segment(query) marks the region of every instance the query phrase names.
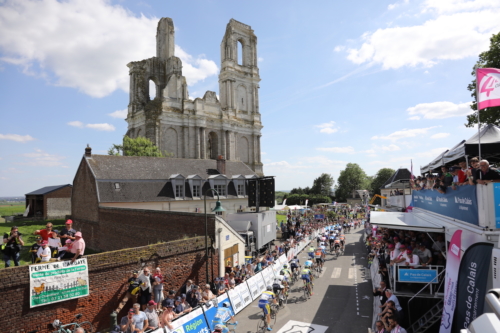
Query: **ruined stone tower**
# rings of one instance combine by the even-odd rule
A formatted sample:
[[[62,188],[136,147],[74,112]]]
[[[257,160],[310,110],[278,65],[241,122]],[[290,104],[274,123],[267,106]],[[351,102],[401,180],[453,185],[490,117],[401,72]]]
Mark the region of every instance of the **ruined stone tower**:
[[[258,92],[260,79],[257,64],[257,39],[251,27],[232,19],[228,22],[221,46],[221,70],[219,76],[220,102],[215,92],[207,91],[203,98],[189,99],[187,80],[182,74],[182,61],[174,55],[174,26],[171,18],[162,18],[158,24],[156,39],[157,45],[156,57],[129,63],[130,83],[130,98],[127,117],[128,127],[127,135],[133,138],[140,136],[147,137],[163,151],[167,151],[177,158],[204,159],[217,159],[221,154],[226,160],[235,161],[239,160],[249,165],[258,175],[263,175],[263,166],[261,162],[260,141],[262,125],[259,110]],[[156,89],[155,99],[150,100],[149,81],[153,82]]]

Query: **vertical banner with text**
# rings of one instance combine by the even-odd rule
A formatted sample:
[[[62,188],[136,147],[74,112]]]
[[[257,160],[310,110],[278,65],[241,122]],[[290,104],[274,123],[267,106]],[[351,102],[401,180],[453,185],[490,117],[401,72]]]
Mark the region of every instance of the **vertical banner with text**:
[[[63,301],[76,298],[84,297],[89,295],[89,283],[87,258],[77,259],[74,263],[70,261],[51,262],[29,266],[30,282],[30,308]]]
[[[461,240],[462,230],[456,230],[453,235],[450,242],[448,251],[445,278],[445,286],[444,305],[439,333],[450,333],[452,327],[454,311],[455,311],[457,294],[457,285],[458,273],[460,265],[461,249]]]
[[[485,297],[487,290],[488,273],[490,268],[493,244],[489,243],[475,243],[466,250],[461,261],[457,286],[457,299],[455,313],[453,321],[453,332],[460,332],[461,329],[466,329],[475,319],[483,314]]]

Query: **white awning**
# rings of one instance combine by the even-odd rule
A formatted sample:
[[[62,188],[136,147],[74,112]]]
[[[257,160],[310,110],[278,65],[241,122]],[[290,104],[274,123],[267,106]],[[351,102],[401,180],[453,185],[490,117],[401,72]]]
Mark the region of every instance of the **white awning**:
[[[406,213],[394,212],[370,212],[370,223],[381,227],[395,229],[412,230],[426,232],[444,232],[444,227],[427,221],[419,217],[411,212]]]

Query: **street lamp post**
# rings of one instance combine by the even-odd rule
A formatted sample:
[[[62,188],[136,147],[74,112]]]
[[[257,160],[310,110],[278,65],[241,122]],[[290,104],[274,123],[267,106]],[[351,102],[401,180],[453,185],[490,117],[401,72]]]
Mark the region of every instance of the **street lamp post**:
[[[205,244],[206,266],[206,283],[209,283],[209,276],[208,255],[208,218],[206,201],[206,197],[209,192],[214,192],[217,196],[216,206],[215,207],[212,211],[213,212],[222,212],[226,210],[223,208],[219,199],[219,193],[214,189],[210,188],[205,192],[204,197],[204,203],[205,225]],[[218,245],[221,246],[221,244]]]

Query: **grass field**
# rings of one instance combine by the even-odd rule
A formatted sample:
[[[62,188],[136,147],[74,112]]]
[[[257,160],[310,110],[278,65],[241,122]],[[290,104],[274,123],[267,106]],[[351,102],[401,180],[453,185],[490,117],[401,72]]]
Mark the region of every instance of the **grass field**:
[[[33,233],[37,230],[44,229],[46,225],[46,223],[51,222],[53,225],[53,229],[60,231],[64,226],[66,220],[49,220],[45,221],[27,222],[23,222],[16,224],[15,222],[1,223],[0,226],[0,232],[3,239],[4,233],[10,233],[11,227],[13,226],[17,226],[25,245],[21,250],[21,257],[20,264],[23,265],[31,264],[31,257],[29,252],[30,248],[36,241],[36,237]],[[89,254],[98,253],[88,248],[85,249],[85,255]],[[5,263],[3,259],[3,253],[1,259],[0,268],[5,268]],[[11,266],[13,263],[11,260]]]
[[[278,222],[280,226],[282,222],[286,222],[287,218],[286,219],[286,215],[284,215],[276,214],[276,217],[278,221]]]
[[[0,204],[0,216],[8,216],[15,215],[20,213],[24,213],[25,209],[25,203],[23,202],[19,202],[21,203],[5,204],[6,203]]]

